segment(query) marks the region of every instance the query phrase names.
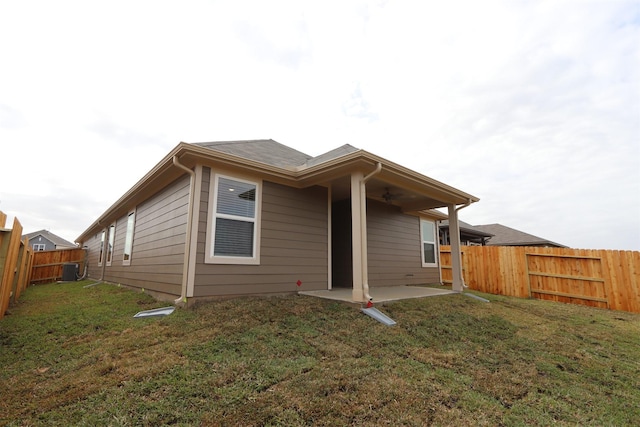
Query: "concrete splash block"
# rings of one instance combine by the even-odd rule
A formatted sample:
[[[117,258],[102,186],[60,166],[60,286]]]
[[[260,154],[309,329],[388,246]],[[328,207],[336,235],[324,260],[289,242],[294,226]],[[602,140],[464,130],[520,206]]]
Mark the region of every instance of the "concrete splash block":
[[[383,313],[373,307],[367,308],[361,308],[362,312],[383,324],[390,326],[396,325],[395,321],[387,316]]]
[[[174,305],[169,307],[166,307],[155,309],[143,311],[139,312],[133,316],[135,318],[148,317],[165,316],[171,314],[175,309]]]

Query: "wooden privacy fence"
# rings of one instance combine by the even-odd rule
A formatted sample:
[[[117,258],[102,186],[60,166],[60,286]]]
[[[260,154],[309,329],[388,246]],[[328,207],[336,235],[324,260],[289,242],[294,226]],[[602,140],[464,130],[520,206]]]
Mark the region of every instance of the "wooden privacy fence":
[[[488,293],[520,297],[528,297],[640,313],[640,251],[592,250],[557,248],[489,246],[462,246],[462,256],[463,276],[468,288]],[[451,284],[451,246],[441,246],[440,251],[443,282]]]
[[[63,249],[47,251],[35,251],[34,255],[32,271],[30,283],[35,284],[54,282],[62,279],[64,266],[66,264],[77,264],[81,275],[84,270],[84,266],[86,262],[86,250],[81,248],[72,248],[70,249]]]
[[[17,218],[14,218],[12,229],[5,228],[6,224],[7,215],[0,211],[0,319],[3,318],[11,302],[17,301],[20,295],[29,282],[33,257],[33,252],[28,243],[28,239],[21,240],[21,236],[23,228]]]

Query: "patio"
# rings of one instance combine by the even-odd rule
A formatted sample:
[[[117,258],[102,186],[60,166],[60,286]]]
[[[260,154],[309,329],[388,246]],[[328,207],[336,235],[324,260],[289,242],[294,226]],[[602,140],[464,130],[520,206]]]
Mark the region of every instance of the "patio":
[[[388,286],[386,287],[375,287],[369,288],[369,293],[373,299],[373,303],[377,303],[407,299],[428,297],[458,293],[446,288],[439,289],[439,288],[411,286]],[[300,291],[299,294],[304,295],[347,302],[351,303],[355,303],[352,298],[352,288],[335,288],[330,290],[304,291]]]

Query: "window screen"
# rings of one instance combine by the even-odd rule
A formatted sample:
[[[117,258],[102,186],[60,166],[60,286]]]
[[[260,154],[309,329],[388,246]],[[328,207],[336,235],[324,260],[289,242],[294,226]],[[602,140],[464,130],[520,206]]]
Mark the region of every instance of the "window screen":
[[[212,253],[213,257],[240,257],[251,258],[255,257],[256,199],[257,184],[224,177],[218,177],[216,190],[214,235]]]
[[[115,225],[112,225],[109,227],[108,242],[107,256],[106,258],[107,266],[111,265],[114,248],[115,236]]]
[[[423,266],[437,265],[436,241],[435,226],[434,222],[423,220],[421,222],[421,233],[423,262]]]
[[[135,212],[131,212],[128,216],[126,234],[124,248],[123,261],[126,263],[130,263],[133,245],[133,237],[135,221]]]

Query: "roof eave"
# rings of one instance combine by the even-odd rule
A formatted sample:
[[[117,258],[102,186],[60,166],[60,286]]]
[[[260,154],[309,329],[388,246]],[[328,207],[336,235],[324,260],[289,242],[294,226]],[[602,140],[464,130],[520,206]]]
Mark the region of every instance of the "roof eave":
[[[145,175],[132,187],[112,205],[77,238],[75,240],[76,243],[81,243],[85,241],[94,233],[104,228],[110,223],[115,220],[119,211],[126,208],[135,195],[140,193],[143,189],[148,188],[162,175],[171,168],[174,156],[179,156],[186,151],[188,147],[186,143],[181,142],[173,149]],[[178,176],[182,175],[183,171],[176,175]]]
[[[279,182],[292,182],[295,178],[295,174],[290,170],[247,159],[185,142],[181,142],[173,149],[152,169],[111,206],[74,241],[79,243],[84,241],[93,234],[102,229],[115,220],[122,211],[128,209],[136,195],[145,189],[150,187],[162,176],[173,167],[173,158],[177,156],[180,162],[188,167],[192,167],[199,163],[213,162],[233,167],[251,170],[264,174]],[[185,173],[176,167],[175,174],[170,175],[175,179]]]
[[[363,150],[359,150],[304,169],[278,167],[192,144],[181,142],[173,149],[129,190],[112,205],[74,241],[81,244],[95,233],[103,229],[136,203],[141,192],[149,193],[153,191],[153,184],[173,180],[185,173],[181,170],[173,167],[173,159],[175,155],[186,167],[192,167],[199,163],[213,163],[245,169],[264,174],[278,182],[301,188],[326,182],[341,172],[349,172],[360,169],[367,171],[378,163],[382,164],[382,174],[389,178],[396,178],[407,184],[411,184],[418,188],[425,187],[439,195],[442,202],[441,206],[429,206],[428,208],[444,207],[448,204],[461,204],[478,202],[479,198]],[[174,173],[167,173],[173,169]]]
[[[378,163],[382,163],[382,170],[379,176],[385,176],[389,179],[392,175],[400,178],[406,183],[412,183],[418,188],[424,186],[442,195],[445,202],[456,204],[474,203],[479,201],[479,198],[419,173],[405,167],[363,150],[359,150],[340,157],[335,158],[317,165],[299,170],[296,174],[298,179],[302,182],[310,182],[326,180],[326,175],[332,171],[342,170],[347,166],[354,166],[359,164],[359,167],[364,169],[367,167],[374,168]],[[447,203],[440,206],[435,207],[445,207]]]

